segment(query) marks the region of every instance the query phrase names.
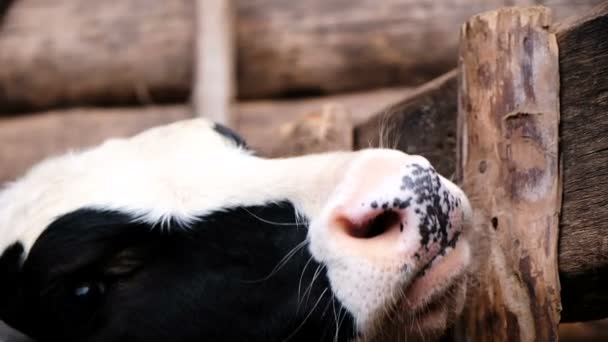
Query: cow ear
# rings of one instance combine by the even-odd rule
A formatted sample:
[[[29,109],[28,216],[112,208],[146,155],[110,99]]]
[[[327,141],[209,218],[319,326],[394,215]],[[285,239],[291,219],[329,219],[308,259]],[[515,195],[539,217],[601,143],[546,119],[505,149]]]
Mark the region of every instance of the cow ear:
[[[25,318],[25,311],[23,303],[23,298],[21,282],[21,270],[25,253],[22,243],[17,242],[6,248],[0,257],[0,319],[14,328],[20,330],[23,326]]]
[[[219,134],[225,138],[231,141],[238,147],[249,150],[249,148],[245,140],[237,133],[231,129],[219,123],[214,123],[213,130],[214,128],[215,132]]]

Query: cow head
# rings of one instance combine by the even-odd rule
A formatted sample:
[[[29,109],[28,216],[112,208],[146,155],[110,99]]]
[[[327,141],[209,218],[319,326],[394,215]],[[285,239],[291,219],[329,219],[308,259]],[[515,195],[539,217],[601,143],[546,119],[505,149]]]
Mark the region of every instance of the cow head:
[[[54,341],[173,341],[226,340],[306,341],[428,337],[440,333],[462,309],[470,250],[467,234],[471,212],[467,199],[459,188],[438,174],[425,158],[385,149],[330,153],[283,159],[265,159],[253,155],[236,135],[223,127],[198,118],[152,129],[129,139],[110,140],[95,148],[46,160],[0,192],[0,318],[36,339]]]

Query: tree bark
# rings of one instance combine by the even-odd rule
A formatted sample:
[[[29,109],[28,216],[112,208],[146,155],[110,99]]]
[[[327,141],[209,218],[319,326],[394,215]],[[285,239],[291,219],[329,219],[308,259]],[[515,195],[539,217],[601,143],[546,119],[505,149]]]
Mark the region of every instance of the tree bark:
[[[601,0],[566,1],[562,0],[465,0],[447,1],[425,0],[390,0],[379,2],[375,0],[312,0],[304,2],[277,0],[234,0],[238,88],[237,95],[246,99],[328,94],[398,85],[410,86],[420,84],[455,67],[458,45],[457,28],[470,16],[481,11],[507,5],[542,3],[555,9],[559,17],[582,11]],[[14,2],[7,12],[0,29],[0,112],[10,113],[79,105],[155,104],[187,101],[193,89],[195,32],[195,0],[112,0],[100,1],[78,0],[20,0]]]
[[[459,165],[462,169],[462,184],[479,219],[475,222],[489,239],[488,255],[475,256],[481,261],[475,276],[479,283],[479,287],[471,288],[470,300],[462,317],[460,338],[474,341],[491,339],[495,341],[557,341],[561,307],[557,258],[558,224],[561,196],[558,150],[559,89],[558,51],[555,35],[548,30],[550,23],[550,10],[540,7],[503,9],[474,16],[461,29],[459,116]]]

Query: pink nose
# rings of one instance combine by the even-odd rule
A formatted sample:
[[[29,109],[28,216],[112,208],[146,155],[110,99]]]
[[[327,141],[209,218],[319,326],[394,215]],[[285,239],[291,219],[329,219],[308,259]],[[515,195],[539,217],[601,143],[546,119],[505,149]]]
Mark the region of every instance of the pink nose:
[[[396,254],[411,271],[421,270],[437,256],[453,247],[462,229],[463,212],[462,208],[463,194],[455,185],[440,176],[425,158],[417,156],[411,156],[393,151],[385,151],[381,153],[365,155],[355,162],[334,201],[335,205],[330,218],[332,227],[336,230],[337,243],[359,255],[366,256],[373,260],[392,259]]]

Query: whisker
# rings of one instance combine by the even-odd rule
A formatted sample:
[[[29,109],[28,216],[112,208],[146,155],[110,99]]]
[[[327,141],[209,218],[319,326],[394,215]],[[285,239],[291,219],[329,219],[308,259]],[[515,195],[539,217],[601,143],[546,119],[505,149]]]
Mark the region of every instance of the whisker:
[[[317,267],[317,268],[309,285],[307,289],[303,294],[303,296],[306,296],[306,301],[307,303],[309,298],[312,291],[313,285],[315,281],[318,277],[325,266],[321,264]],[[302,298],[302,302],[300,304],[304,301],[304,298]]]
[[[298,217],[296,214],[296,222],[277,222],[265,219],[255,214],[246,208],[243,208],[245,211],[255,218],[264,223],[265,223],[277,226],[295,226],[297,227],[302,224],[302,222],[298,222],[297,217]]]
[[[311,256],[308,260],[303,269],[302,270],[299,280],[298,287],[298,293],[297,297],[299,300],[301,292],[301,288],[302,280],[306,270],[307,266],[309,265],[313,258],[313,256]]]
[[[287,341],[291,339],[304,325],[310,317],[326,293],[329,288],[325,288],[325,289],[321,294],[316,302],[310,311],[299,326],[284,340],[282,341]]]
[[[270,273],[266,276],[260,279],[247,281],[243,281],[246,283],[254,283],[266,281],[274,275],[283,267],[284,267],[291,258],[308,243],[308,240],[304,240],[292,249],[281,259]]]

